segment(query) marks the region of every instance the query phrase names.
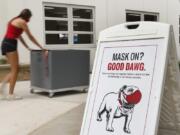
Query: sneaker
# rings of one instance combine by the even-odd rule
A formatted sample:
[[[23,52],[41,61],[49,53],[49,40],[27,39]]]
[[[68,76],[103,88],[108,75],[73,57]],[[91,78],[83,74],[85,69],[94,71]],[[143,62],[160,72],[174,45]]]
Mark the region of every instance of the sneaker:
[[[9,95],[5,98],[8,100],[19,100],[24,99],[22,97],[14,94],[13,95]]]

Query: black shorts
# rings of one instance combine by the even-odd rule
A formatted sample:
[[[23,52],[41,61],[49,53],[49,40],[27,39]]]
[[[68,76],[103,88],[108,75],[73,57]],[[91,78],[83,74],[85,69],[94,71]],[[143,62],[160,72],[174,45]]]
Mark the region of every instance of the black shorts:
[[[4,38],[4,40],[2,42],[1,47],[2,55],[6,55],[7,53],[12,52],[17,50],[17,40],[15,39],[10,39]]]

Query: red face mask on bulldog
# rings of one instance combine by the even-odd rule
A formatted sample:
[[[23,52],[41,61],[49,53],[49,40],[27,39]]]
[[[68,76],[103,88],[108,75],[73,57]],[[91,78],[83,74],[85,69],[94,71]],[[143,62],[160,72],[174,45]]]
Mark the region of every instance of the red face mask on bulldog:
[[[125,100],[126,98],[127,104],[138,104],[140,101],[142,97],[142,95],[140,91],[141,90],[136,90],[135,92],[130,95],[126,95]]]

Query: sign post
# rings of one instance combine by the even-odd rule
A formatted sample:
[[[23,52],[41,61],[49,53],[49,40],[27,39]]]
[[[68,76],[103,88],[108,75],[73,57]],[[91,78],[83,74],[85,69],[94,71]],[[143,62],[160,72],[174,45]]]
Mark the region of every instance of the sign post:
[[[178,130],[180,126],[180,119],[177,114],[180,114],[180,102],[179,72],[177,62],[176,47],[175,45],[173,31],[170,25],[166,24],[149,22],[136,22],[132,23],[127,23],[108,28],[100,33],[100,38],[98,43],[94,66],[88,96],[83,122],[80,135],[138,135],[154,135],[159,134],[166,135],[173,135],[180,134]]]

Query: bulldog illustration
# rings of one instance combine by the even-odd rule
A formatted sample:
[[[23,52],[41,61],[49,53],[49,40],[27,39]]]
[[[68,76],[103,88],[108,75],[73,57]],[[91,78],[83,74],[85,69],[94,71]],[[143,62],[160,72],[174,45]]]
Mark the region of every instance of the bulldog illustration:
[[[114,131],[113,124],[114,117],[115,118],[125,117],[124,127],[123,129],[125,133],[131,133],[130,128],[130,123],[132,118],[134,107],[134,106],[140,102],[142,96],[141,92],[138,87],[134,86],[123,85],[120,89],[118,93],[112,92],[109,93],[104,96],[103,101],[102,101],[97,114],[97,121],[102,121],[102,114],[105,113],[106,113],[106,130],[112,132]]]

